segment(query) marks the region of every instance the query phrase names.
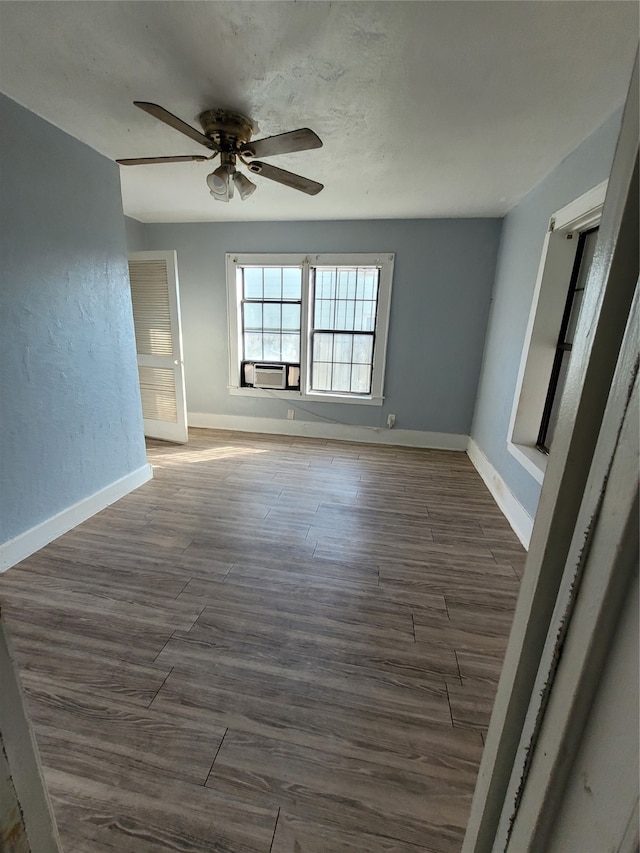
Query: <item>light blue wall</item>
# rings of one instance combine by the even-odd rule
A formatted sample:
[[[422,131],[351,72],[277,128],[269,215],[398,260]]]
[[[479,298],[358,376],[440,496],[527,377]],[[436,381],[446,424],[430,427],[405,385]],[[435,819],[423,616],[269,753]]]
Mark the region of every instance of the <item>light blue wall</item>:
[[[138,221],[130,217],[124,217],[127,246],[129,252],[145,251],[145,226]]]
[[[190,412],[285,419],[289,401],[237,397],[228,395],[228,348],[225,261],[225,252],[394,252],[395,264],[385,388],[386,403],[381,407],[346,404],[303,403],[298,419],[330,418],[341,423],[368,426],[385,425],[387,412],[397,414],[397,428],[468,435],[470,429],[494,277],[501,219],[464,219],[458,220],[366,221],[175,224],[144,224],[144,246],[136,226],[130,226],[131,249],[177,249],[183,325],[187,403]]]
[[[607,178],[610,171],[622,113],[617,112],[562,162],[509,213],[504,222],[494,292],[472,432],[472,438],[504,480],[510,490],[531,516],[535,515],[541,487],[507,450],[507,435],[524,339],[544,239],[550,215]]]
[[[12,538],[146,464],[143,436],[125,245],[118,166],[0,94],[0,350],[0,544]]]

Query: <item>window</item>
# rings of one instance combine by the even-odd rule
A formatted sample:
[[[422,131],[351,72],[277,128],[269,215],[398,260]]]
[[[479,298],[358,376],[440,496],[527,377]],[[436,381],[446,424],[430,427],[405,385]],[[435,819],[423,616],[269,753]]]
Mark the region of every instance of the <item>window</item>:
[[[300,375],[301,313],[302,307],[302,268],[279,266],[247,266],[237,267],[242,337],[241,344],[241,386],[252,387],[258,384],[255,368],[256,363],[268,365],[276,363],[283,365],[281,387],[299,389]]]
[[[384,371],[393,262],[393,255],[239,256],[227,255],[228,300],[230,340],[230,393],[291,397],[293,392],[307,399],[338,398],[345,402],[382,403]]]
[[[596,227],[580,234],[557,346],[537,441],[537,447],[545,453],[549,453],[558,418],[559,407],[567,375],[569,359],[582,302],[587,278],[594,252],[598,228]]]
[[[517,382],[507,441],[507,449],[539,483],[543,482],[549,450],[553,438],[568,360],[593,250],[607,187],[606,180],[551,216],[545,239],[527,327]]]
[[[312,271],[312,286],[313,298],[311,340],[311,391],[331,391],[370,395],[371,389],[380,269],[373,267],[314,267]]]

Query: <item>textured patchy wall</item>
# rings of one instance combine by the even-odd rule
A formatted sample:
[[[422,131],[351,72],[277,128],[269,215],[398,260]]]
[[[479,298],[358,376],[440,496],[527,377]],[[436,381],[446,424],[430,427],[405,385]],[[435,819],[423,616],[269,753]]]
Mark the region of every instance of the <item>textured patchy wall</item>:
[[[526,328],[545,235],[549,219],[552,214],[607,178],[609,174],[620,124],[621,113],[617,112],[571,154],[513,210],[505,218],[496,275],[496,281],[472,432],[472,437],[531,517],[535,515],[541,486],[507,450],[507,435]]]
[[[145,249],[177,249],[183,325],[187,402],[189,412],[286,419],[287,400],[246,398],[228,395],[228,346],[225,253],[276,252],[394,252],[395,262],[383,408],[351,404],[303,402],[298,417],[311,421],[324,418],[351,425],[376,426],[386,424],[387,413],[395,413],[397,428],[467,435],[470,429],[494,276],[501,219],[465,219],[457,220],[418,220],[181,224],[144,224]],[[139,233],[132,227],[132,239]]]
[[[0,545],[146,464],[126,258],[126,244],[117,166],[0,94],[0,273]]]

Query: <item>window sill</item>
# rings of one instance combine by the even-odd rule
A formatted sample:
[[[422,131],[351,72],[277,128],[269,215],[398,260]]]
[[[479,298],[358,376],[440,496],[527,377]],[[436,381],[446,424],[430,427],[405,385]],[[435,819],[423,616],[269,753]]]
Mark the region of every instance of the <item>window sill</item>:
[[[542,484],[547,466],[548,456],[534,446],[514,443],[508,440],[507,448],[513,457],[535,478],[538,483]]]
[[[228,386],[228,393],[233,396],[279,399],[293,401],[318,402],[336,404],[351,404],[373,406],[382,406],[385,398],[372,396],[366,397],[359,397],[337,394],[311,393],[307,394],[293,390],[280,390],[262,389]]]

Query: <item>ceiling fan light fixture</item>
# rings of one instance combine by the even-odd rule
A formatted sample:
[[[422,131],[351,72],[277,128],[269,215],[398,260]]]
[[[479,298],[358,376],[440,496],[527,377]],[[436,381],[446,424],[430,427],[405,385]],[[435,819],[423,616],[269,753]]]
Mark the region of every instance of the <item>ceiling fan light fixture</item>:
[[[235,169],[233,165],[228,163],[224,163],[207,176],[206,180],[210,190],[210,194],[217,200],[227,202],[233,197],[234,191],[234,183],[231,177],[235,174]]]
[[[206,180],[210,190],[213,195],[224,195],[228,193],[229,179],[229,173],[226,165],[221,165],[210,174],[207,176]]]
[[[256,189],[256,185],[252,182],[243,174],[239,172],[235,172],[233,177],[235,186],[240,196],[243,201],[249,197]]]

